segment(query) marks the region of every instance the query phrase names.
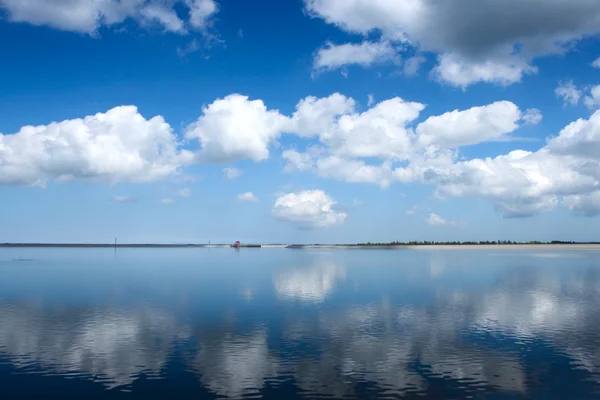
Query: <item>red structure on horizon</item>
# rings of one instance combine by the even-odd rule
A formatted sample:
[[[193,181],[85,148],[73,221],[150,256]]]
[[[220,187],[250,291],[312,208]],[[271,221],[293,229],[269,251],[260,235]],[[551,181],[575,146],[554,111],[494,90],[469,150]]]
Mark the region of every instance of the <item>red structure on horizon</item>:
[[[231,247],[237,248],[241,247],[239,246],[241,245],[239,240],[237,241],[233,244],[232,243]]]

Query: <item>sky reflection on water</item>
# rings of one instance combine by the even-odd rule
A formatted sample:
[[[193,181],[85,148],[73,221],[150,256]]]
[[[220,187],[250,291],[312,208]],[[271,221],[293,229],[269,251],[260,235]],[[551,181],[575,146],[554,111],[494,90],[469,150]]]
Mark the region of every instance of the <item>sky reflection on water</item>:
[[[169,249],[119,250],[116,255],[105,249],[2,249],[0,256],[0,398],[21,398],[45,393],[98,397],[142,395],[146,398],[169,396],[184,398],[250,397],[279,399],[289,397],[408,398],[419,395],[426,398],[553,398],[587,399],[600,395],[600,253],[519,253],[371,251],[294,251],[270,249],[240,251],[191,249]],[[11,261],[26,256],[35,260],[27,263]]]

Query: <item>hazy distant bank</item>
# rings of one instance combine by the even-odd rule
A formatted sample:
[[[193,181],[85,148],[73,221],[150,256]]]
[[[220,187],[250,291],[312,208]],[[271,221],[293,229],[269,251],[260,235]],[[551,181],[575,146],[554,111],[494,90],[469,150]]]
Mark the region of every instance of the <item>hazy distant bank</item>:
[[[505,251],[554,251],[561,250],[576,251],[587,250],[600,251],[600,244],[509,244],[501,244],[499,245],[423,245],[391,246],[388,248],[403,248],[411,250],[429,251],[452,250],[479,250],[492,251],[496,250]]]
[[[556,251],[560,250],[573,251],[582,251],[586,250],[593,251],[600,251],[600,244],[521,244],[479,245],[463,245],[460,244],[456,245],[385,245],[369,246],[347,245],[302,245],[295,248],[300,249],[350,249],[373,250],[407,250],[430,251],[462,250],[505,251]]]

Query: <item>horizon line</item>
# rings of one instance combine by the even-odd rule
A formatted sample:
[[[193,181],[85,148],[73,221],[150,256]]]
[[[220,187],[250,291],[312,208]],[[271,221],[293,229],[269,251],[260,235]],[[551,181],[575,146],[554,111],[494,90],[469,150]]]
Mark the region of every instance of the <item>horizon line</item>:
[[[377,247],[394,246],[398,247],[407,246],[427,246],[444,245],[449,246],[468,245],[472,246],[489,245],[591,245],[599,245],[600,241],[561,241],[557,240],[549,241],[518,241],[503,240],[499,241],[413,241],[401,242],[397,241],[389,242],[370,242],[348,243],[250,243],[242,244],[242,247],[253,246],[343,246],[366,247]],[[56,243],[48,242],[7,242],[0,243],[0,247],[90,247],[113,248],[142,247],[214,247],[229,246],[232,244],[226,243],[80,243],[60,242]]]

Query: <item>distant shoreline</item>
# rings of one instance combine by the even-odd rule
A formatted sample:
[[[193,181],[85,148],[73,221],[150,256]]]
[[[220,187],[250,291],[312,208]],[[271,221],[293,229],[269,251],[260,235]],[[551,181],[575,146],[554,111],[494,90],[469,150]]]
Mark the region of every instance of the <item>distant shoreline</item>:
[[[108,244],[84,244],[62,243],[0,243],[0,247],[30,247],[28,248],[36,247],[54,247],[73,248],[77,247],[92,248],[141,248],[149,248],[172,247],[204,247],[207,245],[199,245],[191,244],[187,245],[175,244]]]
[[[468,250],[491,251],[555,251],[559,250],[574,251],[600,251],[600,243],[582,243],[580,244],[480,244],[461,244],[443,245],[439,244],[431,245],[378,245],[374,246],[356,245],[301,245],[292,247],[298,249],[349,249],[372,250],[399,250],[434,251],[460,251]]]
[[[581,250],[600,251],[600,243],[540,243],[532,244],[420,244],[360,245],[356,244],[342,245],[326,245],[316,244],[312,245],[256,244],[241,245],[242,248],[279,248],[302,249],[352,249],[375,250],[411,250],[428,251],[451,250],[484,250],[488,251],[499,250],[503,251],[510,250],[516,251],[523,250],[544,250],[548,251],[565,250]],[[229,248],[230,244],[108,244],[94,243],[86,244],[58,243],[0,243],[0,248]]]

